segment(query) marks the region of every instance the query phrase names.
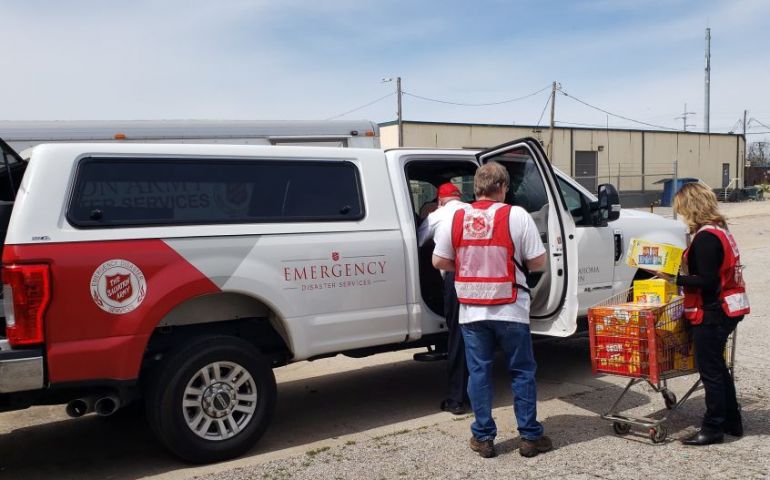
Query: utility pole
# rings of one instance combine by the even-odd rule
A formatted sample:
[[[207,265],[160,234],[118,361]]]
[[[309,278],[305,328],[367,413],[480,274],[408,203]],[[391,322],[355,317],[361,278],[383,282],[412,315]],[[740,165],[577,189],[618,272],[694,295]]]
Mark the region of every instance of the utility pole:
[[[746,138],[747,124],[747,110],[744,110],[743,119],[743,134],[744,144],[743,167],[743,178],[745,179],[746,170],[747,152],[748,147]],[[736,174],[737,176],[737,171]]]
[[[692,124],[688,124],[687,122],[687,118],[689,115],[693,115],[696,113],[694,112],[688,112],[687,109],[687,105],[685,102],[684,106],[684,110],[683,113],[681,117],[675,117],[675,119],[682,119],[683,121],[683,131],[685,131],[686,132],[688,127],[692,127],[696,125]]]
[[[401,76],[396,77],[397,91],[397,112],[398,134],[398,146],[403,148],[403,129],[402,106],[402,97]]]
[[[711,72],[710,62],[711,56],[710,51],[711,37],[710,28],[706,28],[706,42],[705,65],[705,89],[704,112],[704,133],[710,133],[710,70]]]
[[[555,117],[555,102],[557,87],[557,83],[555,80],[552,84],[551,102],[550,121],[550,130],[549,137],[550,137],[547,150],[547,156],[549,161],[553,164],[553,158],[552,160],[554,137]]]
[[[673,185],[672,192],[672,201],[674,195],[678,192],[679,188],[678,171],[678,145],[677,148],[677,153],[673,162],[673,177],[672,181]],[[677,212],[673,209],[673,219],[676,220],[677,218]]]

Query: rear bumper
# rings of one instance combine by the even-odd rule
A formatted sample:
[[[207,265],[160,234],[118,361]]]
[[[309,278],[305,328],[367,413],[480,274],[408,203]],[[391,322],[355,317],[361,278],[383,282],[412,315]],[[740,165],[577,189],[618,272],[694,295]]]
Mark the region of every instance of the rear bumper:
[[[43,389],[44,383],[44,366],[42,350],[38,349],[12,349],[6,339],[0,339],[0,394],[37,390]]]

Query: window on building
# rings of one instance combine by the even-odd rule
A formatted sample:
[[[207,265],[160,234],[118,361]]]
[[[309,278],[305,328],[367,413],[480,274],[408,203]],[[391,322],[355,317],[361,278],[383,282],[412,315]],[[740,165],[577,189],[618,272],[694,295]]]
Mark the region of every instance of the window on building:
[[[219,159],[122,159],[88,158],[81,162],[68,212],[69,222],[80,227],[124,226],[174,224],[242,223],[318,221],[350,221],[362,218],[364,213],[359,176],[354,164],[344,161],[298,161]]]

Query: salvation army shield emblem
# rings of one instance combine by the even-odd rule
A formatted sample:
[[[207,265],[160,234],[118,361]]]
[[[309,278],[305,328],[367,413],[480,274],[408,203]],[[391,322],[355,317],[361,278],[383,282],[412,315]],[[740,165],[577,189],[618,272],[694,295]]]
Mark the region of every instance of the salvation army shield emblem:
[[[131,262],[124,259],[111,259],[99,265],[94,272],[89,285],[92,299],[99,308],[111,314],[120,315],[130,313],[141,305],[147,294],[147,282],[141,269]]]
[[[488,238],[491,233],[492,225],[492,219],[486,212],[480,211],[470,213],[465,217],[463,227],[464,237],[470,239],[483,239]]]
[[[486,227],[486,223],[485,219],[481,216],[475,216],[472,220],[472,227],[475,232],[483,231]]]
[[[228,183],[226,187],[226,199],[230,204],[235,205],[240,205],[244,203],[248,198],[248,186],[244,183]]]
[[[130,298],[133,292],[130,274],[118,274],[113,275],[105,275],[106,285],[106,289],[105,293],[108,298],[118,303],[123,303]]]
[[[215,206],[230,217],[237,217],[246,214],[250,205],[252,185],[247,183],[239,182],[235,183],[229,183],[216,185],[213,192]]]

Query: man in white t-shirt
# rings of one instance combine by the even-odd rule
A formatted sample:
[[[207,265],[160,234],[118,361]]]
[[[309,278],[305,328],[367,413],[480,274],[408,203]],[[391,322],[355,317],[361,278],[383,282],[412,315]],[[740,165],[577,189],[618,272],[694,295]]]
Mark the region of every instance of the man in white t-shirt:
[[[443,223],[451,223],[455,211],[467,204],[461,201],[461,194],[458,188],[453,184],[448,182],[440,185],[437,190],[438,208],[430,213],[424,221],[419,225],[417,233],[418,241],[418,246],[422,247],[428,240],[434,238],[435,232],[438,226]]]
[[[459,325],[459,306],[454,285],[454,272],[443,272],[443,297],[444,313],[448,333],[446,349],[447,359],[448,389],[447,395],[440,405],[440,409],[456,415],[460,415],[466,413],[465,402],[468,376],[467,372],[463,340]],[[432,212],[428,216],[420,225],[418,231],[418,244],[421,248],[428,240],[433,238],[438,227],[445,224],[450,225],[456,211],[467,206],[461,199],[461,194],[459,190],[454,184],[448,182],[440,185],[437,191],[438,209]],[[439,351],[444,347],[439,345]]]
[[[500,164],[492,162],[479,167],[474,178],[474,190],[478,201],[455,213],[453,220],[440,225],[436,233],[433,263],[436,268],[455,272],[455,286],[460,306],[459,320],[465,344],[466,358],[470,376],[468,390],[475,419],[472,425],[471,448],[485,458],[496,456],[494,441],[497,431],[491,412],[493,391],[492,369],[496,345],[502,350],[511,379],[511,387],[514,394],[514,409],[521,439],[520,454],[528,458],[552,449],[552,441],[543,434],[543,426],[537,421],[536,400],[535,363],[529,326],[530,297],[526,282],[526,271],[542,270],[546,262],[545,250],[532,217],[524,209],[503,203],[510,182],[507,170]]]

